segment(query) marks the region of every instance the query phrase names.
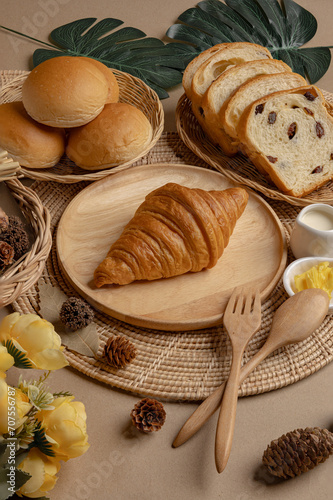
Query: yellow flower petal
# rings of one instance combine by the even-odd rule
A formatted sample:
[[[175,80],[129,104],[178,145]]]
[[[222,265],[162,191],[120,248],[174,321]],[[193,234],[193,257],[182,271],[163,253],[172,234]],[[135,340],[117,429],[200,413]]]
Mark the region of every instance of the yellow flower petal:
[[[16,312],[14,312],[4,317],[0,324],[0,342],[2,342],[11,338],[11,331],[14,324],[16,323],[20,316],[20,313]]]
[[[5,346],[1,345],[0,346],[0,371],[4,372],[8,370],[14,363],[14,358],[9,354],[7,349]]]
[[[33,363],[40,369],[50,370],[54,370],[62,368],[69,364],[64,355],[62,351],[53,349],[46,349],[38,353],[33,354],[30,358]]]

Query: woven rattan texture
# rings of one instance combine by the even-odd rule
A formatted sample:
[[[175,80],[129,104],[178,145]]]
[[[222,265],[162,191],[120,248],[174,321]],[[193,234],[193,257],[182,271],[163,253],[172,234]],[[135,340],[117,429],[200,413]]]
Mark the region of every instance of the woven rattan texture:
[[[100,354],[109,336],[123,335],[134,344],[138,355],[127,367],[117,370],[103,363],[103,359],[98,360],[82,356],[67,350],[67,356],[71,365],[81,372],[95,379],[136,394],[156,397],[167,400],[203,400],[228,377],[231,359],[231,346],[228,338],[222,327],[215,327],[199,331],[176,333],[147,330],[131,326],[97,312],[96,321],[101,341]],[[240,396],[259,394],[286,386],[304,378],[324,367],[333,359],[333,327],[331,319],[328,315],[322,325],[307,341],[278,350],[262,363],[242,385],[239,392]],[[64,185],[54,182],[49,183],[36,181],[33,188],[50,212],[52,218],[53,246],[43,274],[40,280],[61,288],[68,296],[76,294],[62,274],[58,264],[55,245],[55,237],[58,223],[65,208],[73,198],[87,183]],[[156,146],[137,164],[149,164],[166,162],[190,164],[211,168],[196,157],[182,142],[176,133],[163,134]],[[245,354],[244,361],[252,357],[263,344],[269,332],[274,312],[287,298],[281,281],[274,292],[262,306],[262,327],[250,342]],[[291,229],[299,208],[280,201],[268,200],[278,215],[285,229],[288,243]],[[39,312],[38,284],[18,299],[12,306],[20,312]]]
[[[84,170],[77,166],[65,155],[61,159],[58,165],[47,169],[29,169],[22,166],[20,175],[38,180],[55,181],[62,183],[75,183],[81,181],[93,181],[98,180],[106,176],[131,167],[134,161],[143,156],[156,144],[163,130],[164,122],[164,113],[162,105],[156,93],[141,80],[130,75],[116,70],[113,70],[118,82],[120,93],[120,101],[128,103],[138,108],[145,114],[152,126],[152,137],[151,141],[143,151],[135,158],[115,167],[103,170],[91,171]],[[1,91],[0,92],[0,104],[8,102],[17,101],[22,99],[22,86],[29,72],[25,71],[10,71],[4,70],[0,72]]]
[[[183,141],[196,155],[207,163],[233,181],[242,185],[252,188],[270,198],[287,202],[296,206],[305,206],[314,203],[325,203],[333,205],[333,181],[329,182],[321,188],[302,198],[298,198],[284,194],[271,184],[267,180],[244,155],[238,154],[232,158],[226,156],[218,146],[213,144],[202,130],[191,109],[191,102],[184,93],[179,100],[176,110],[176,124],[179,135]],[[333,94],[322,91],[326,101],[328,110],[333,117]]]
[[[43,205],[35,192],[21,183],[18,179],[12,179],[5,182],[7,187],[13,197],[17,202],[27,223],[30,227],[32,235],[31,237],[32,241],[28,252],[7,269],[0,277],[0,307],[10,304],[34,285],[40,277],[51,248],[52,241],[50,229],[50,217],[49,212]]]

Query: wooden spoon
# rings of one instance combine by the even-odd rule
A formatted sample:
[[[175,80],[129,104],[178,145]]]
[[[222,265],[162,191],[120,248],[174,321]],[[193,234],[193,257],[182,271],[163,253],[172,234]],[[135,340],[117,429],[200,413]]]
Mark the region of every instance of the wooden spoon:
[[[327,293],[320,289],[308,289],[297,293],[285,301],[277,310],[274,315],[270,333],[265,343],[259,351],[242,367],[239,382],[240,385],[257,366],[270,354],[277,349],[287,345],[303,341],[318,328],[327,314],[330,300]],[[178,447],[184,443],[197,432],[210,417],[220,406],[225,386],[225,382],[207,397],[188,419],[180,430],[173,443],[173,447]]]

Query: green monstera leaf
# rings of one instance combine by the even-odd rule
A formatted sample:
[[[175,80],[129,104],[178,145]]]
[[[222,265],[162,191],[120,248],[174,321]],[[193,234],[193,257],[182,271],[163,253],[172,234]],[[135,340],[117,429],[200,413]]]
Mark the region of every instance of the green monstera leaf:
[[[183,43],[184,47],[188,47],[188,59],[192,59],[204,50],[218,43],[233,42],[248,42],[260,44],[269,49],[274,59],[282,59],[296,72],[307,78],[310,83],[315,83],[326,73],[331,61],[330,47],[304,48],[300,47],[313,38],[317,30],[317,21],[311,13],[292,0],[282,0],[281,4],[276,0],[227,0],[223,2],[218,0],[205,0],[198,3],[196,7],[188,9],[179,16],[180,23],[172,25],[167,32],[167,36]]]
[[[104,19],[96,23],[97,18],[85,18],[66,24],[55,29],[51,32],[50,37],[54,45],[33,39],[49,48],[37,49],[33,55],[33,62],[34,66],[50,58],[63,55],[92,57],[100,61],[109,67],[128,73],[141,79],[157,92],[160,98],[168,97],[167,89],[179,84],[182,79],[182,71],[191,49],[184,48],[184,44],[174,43],[167,44],[156,38],[146,37],[145,33],[137,28],[125,27],[118,29],[124,22],[120,20],[111,18]],[[1,26],[1,28],[20,34],[10,29]]]

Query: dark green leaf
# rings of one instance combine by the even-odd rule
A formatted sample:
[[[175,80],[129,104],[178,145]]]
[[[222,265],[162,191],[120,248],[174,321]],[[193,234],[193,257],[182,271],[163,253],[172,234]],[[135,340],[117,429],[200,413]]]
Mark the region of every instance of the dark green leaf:
[[[208,14],[204,11],[196,8],[191,8],[184,12],[179,18],[179,20],[192,27],[197,28],[213,36],[221,42],[231,42],[235,41],[234,36],[232,29],[222,22],[217,18]]]
[[[193,9],[189,9],[179,16],[179,20],[185,24],[175,24],[168,29],[167,33],[169,37],[192,45],[199,53],[217,43],[233,41],[258,43],[268,48],[274,58],[283,60],[296,72],[304,76],[314,85],[325,73],[329,67],[331,58],[330,47],[304,48],[298,48],[313,38],[317,29],[317,21],[311,13],[292,0],[284,0],[281,5],[277,0],[227,0],[223,1],[215,0],[203,0]],[[187,59],[196,57],[197,52],[187,52]]]
[[[265,13],[270,24],[272,28],[271,34],[272,38],[273,45],[283,46],[286,42],[285,34],[286,30],[286,20],[284,14],[278,1],[276,0],[257,0],[257,2]]]
[[[48,456],[53,457],[55,456],[51,443],[48,441],[45,435],[45,431],[40,422],[38,422],[35,428],[34,433],[34,441],[29,445],[29,449],[36,447],[43,453]]]
[[[23,352],[16,348],[12,340],[6,340],[4,344],[7,349],[8,353],[13,357],[15,361],[14,365],[18,368],[22,368],[26,369],[33,368],[33,365],[26,355]]]
[[[317,22],[314,16],[308,11],[293,1],[291,0],[284,0],[284,5],[286,13],[288,41],[288,45],[296,47],[301,46],[313,38],[317,30]]]
[[[106,18],[96,23],[96,17],[78,20],[59,27],[52,31],[51,38],[57,45],[54,50],[44,49],[38,49],[34,52],[33,59],[34,66],[50,58],[63,55],[92,57],[104,63],[109,67],[128,73],[140,78],[157,92],[160,98],[169,97],[165,89],[181,83],[183,70],[191,59],[187,56],[183,62],[180,57],[179,43],[174,49],[171,44],[164,44],[161,40],[154,38],[147,38],[144,32],[136,28],[124,27],[114,31],[124,22],[118,19]],[[181,54],[185,55],[186,51],[182,50]]]
[[[310,83],[314,83],[321,79],[328,69],[330,65],[331,61],[331,53],[328,47],[318,47],[316,48],[302,48],[298,49],[296,53],[303,63],[304,71]]]
[[[199,3],[198,6],[201,10],[215,16],[232,29],[234,34],[233,42],[241,41],[253,43],[259,43],[265,45],[266,39],[256,32],[246,18],[240,15],[239,10],[234,10],[218,0],[206,0]]]

